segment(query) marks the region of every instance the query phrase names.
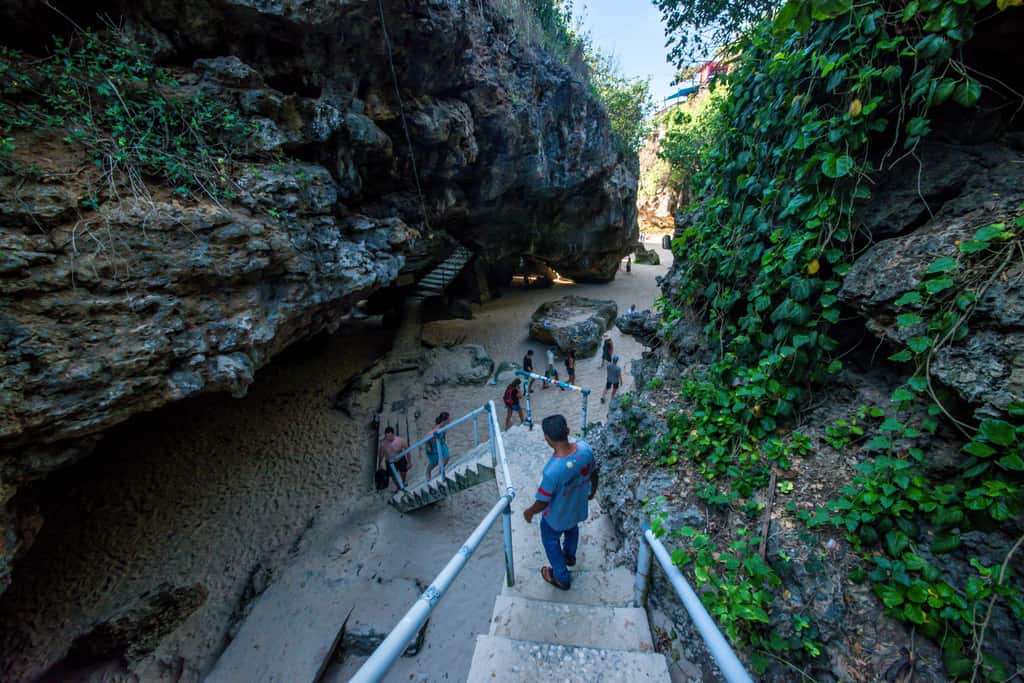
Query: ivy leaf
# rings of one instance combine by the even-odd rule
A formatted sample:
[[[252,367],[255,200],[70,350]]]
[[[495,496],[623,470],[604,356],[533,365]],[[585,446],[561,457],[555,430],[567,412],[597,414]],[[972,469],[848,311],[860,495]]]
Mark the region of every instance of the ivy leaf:
[[[910,349],[916,353],[923,353],[931,347],[932,343],[932,339],[928,337],[922,337],[913,337],[908,340],[907,344]]]
[[[921,324],[923,320],[922,316],[916,313],[906,313],[897,315],[897,323],[900,328],[906,328]]]
[[[886,437],[876,436],[867,443],[865,447],[868,450],[888,450],[891,446],[891,442]]]
[[[931,274],[946,273],[954,270],[958,267],[955,259],[948,257],[943,257],[931,263],[925,272],[925,274]]]
[[[918,392],[922,392],[927,388],[928,384],[927,378],[920,376],[916,376],[908,379],[907,383],[914,391]]]
[[[964,446],[963,450],[972,455],[979,458],[987,458],[994,454],[996,450],[986,444],[979,441],[972,441]]]
[[[905,294],[898,298],[893,304],[897,306],[904,306],[910,304],[918,304],[922,302],[922,297],[916,290]]]
[[[1000,521],[1004,521],[1009,518],[1010,514],[1009,508],[1005,502],[1001,500],[997,500],[989,509],[989,513],[993,520]]]
[[[888,357],[888,360],[895,362],[906,362],[912,360],[913,356],[909,350],[904,349]]]
[[[929,101],[929,106],[934,107],[943,103],[951,97],[956,87],[956,81],[946,78],[940,81],[936,86]]]
[[[979,435],[991,443],[1001,446],[1010,446],[1016,442],[1016,435],[1012,425],[1004,421],[996,419],[984,419],[979,426]]]
[[[970,107],[974,105],[980,97],[981,92],[981,88],[980,84],[972,79],[967,79],[957,85],[953,95],[954,100],[958,103],[966,107]]]
[[[978,241],[989,241],[1003,237],[1005,229],[1005,223],[996,223],[980,228],[975,234],[974,239]]]
[[[819,21],[823,21],[835,18],[850,11],[853,5],[853,0],[814,0],[811,4],[811,10],[812,18]]]
[[[821,168],[823,174],[828,177],[834,179],[847,176],[854,166],[854,160],[848,155],[835,156],[834,154],[830,154],[823,160]]]
[[[989,248],[990,244],[988,241],[983,241],[969,240],[960,243],[959,250],[962,254],[969,255],[983,251]]]
[[[774,21],[774,28],[777,33],[783,33],[787,31],[793,23],[796,18],[800,8],[801,3],[796,0],[789,0],[779,11]]]
[[[926,620],[926,616],[923,610],[919,605],[910,603],[905,605],[902,611],[902,615],[909,621],[919,625],[924,624]]]
[[[1018,454],[1012,454],[1003,457],[998,461],[999,465],[1006,469],[1016,471],[1024,471],[1024,461]]]
[[[895,403],[912,400],[915,398],[915,394],[903,388],[899,388],[892,393],[891,401]]]
[[[884,432],[889,431],[902,431],[903,425],[900,421],[890,418],[885,420],[879,428],[879,430]]]
[[[942,277],[940,278],[932,279],[925,281],[924,285],[925,289],[930,296],[941,292],[953,287],[955,282],[949,277]]]
[[[929,132],[929,123],[927,119],[923,117],[914,117],[906,124],[906,134],[911,137],[922,137]]]

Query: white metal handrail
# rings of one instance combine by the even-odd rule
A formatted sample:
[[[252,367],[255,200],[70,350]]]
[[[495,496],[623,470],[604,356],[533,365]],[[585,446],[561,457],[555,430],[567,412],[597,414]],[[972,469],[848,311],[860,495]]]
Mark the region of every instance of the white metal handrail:
[[[487,411],[487,405],[484,405],[451,422],[440,429],[431,432],[402,451],[398,454],[387,459],[388,465],[400,490],[404,490],[406,486],[402,481],[396,466],[396,462],[434,439],[440,434],[445,433],[453,428],[462,424],[469,420],[473,420],[474,447],[479,445],[479,436],[478,425],[476,421],[477,416]],[[443,479],[445,472],[445,466],[442,459],[440,465],[440,475]]]
[[[533,426],[532,415],[532,407],[530,395],[530,380],[536,380],[559,387],[561,389],[567,389],[581,393],[582,411],[581,433],[585,433],[587,424],[588,401],[591,390],[570,383],[552,379],[526,370],[516,369],[514,374],[527,378],[524,391],[524,397],[526,404],[526,423],[532,431]]]
[[[492,462],[496,470],[500,468],[504,482],[504,492],[499,482],[498,487],[499,499],[457,552],[373,653],[350,680],[350,683],[373,683],[382,680],[394,663],[401,655],[469,560],[499,516],[503,518],[503,536],[506,564],[506,581],[509,586],[515,585],[511,522],[511,505],[516,493],[510,474],[502,436],[494,403],[492,401],[445,427],[449,428],[462,421],[481,412],[487,412]]]
[[[645,601],[649,579],[652,553],[664,571],[718,666],[727,683],[752,683],[752,679],[728,642],[721,633],[713,619],[679,569],[673,562],[669,553],[665,547],[649,528],[645,527],[639,548],[634,603],[638,607],[642,607]]]

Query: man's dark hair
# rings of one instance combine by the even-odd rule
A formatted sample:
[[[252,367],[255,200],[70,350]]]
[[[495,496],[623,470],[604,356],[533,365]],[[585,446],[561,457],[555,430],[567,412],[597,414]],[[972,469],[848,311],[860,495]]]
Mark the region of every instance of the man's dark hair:
[[[531,349],[529,349],[526,353],[526,355],[533,355],[534,351]]]
[[[387,426],[384,432],[386,434],[394,434],[395,432],[394,428],[390,426]]]
[[[542,422],[542,429],[544,434],[553,441],[558,442],[564,442],[568,440],[569,430],[567,423],[564,417],[558,413],[544,418]]]

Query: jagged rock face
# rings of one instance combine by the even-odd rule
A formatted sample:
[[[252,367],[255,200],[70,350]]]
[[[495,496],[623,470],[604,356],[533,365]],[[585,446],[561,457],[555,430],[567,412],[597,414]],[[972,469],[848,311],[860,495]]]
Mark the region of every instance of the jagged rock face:
[[[896,299],[918,287],[928,266],[939,257],[958,258],[960,242],[970,240],[979,227],[1002,221],[1010,221],[1024,203],[1024,153],[1012,147],[992,144],[952,145],[932,143],[920,149],[921,165],[913,161],[910,168],[896,169],[876,192],[877,199],[863,211],[866,227],[882,239],[859,258],[845,278],[839,295],[840,300],[866,319],[867,328],[881,338],[902,343],[925,330],[900,329],[896,323]],[[961,342],[946,345],[937,352],[930,366],[932,378],[955,390],[980,418],[1004,416],[1010,403],[1024,401],[1024,267],[1015,259],[976,284],[980,299],[968,324],[972,333]]]
[[[236,107],[253,126],[235,179],[241,196],[229,205],[181,200],[155,185],[143,199],[104,197],[97,211],[82,213],[83,188],[65,173],[83,158],[62,142],[62,132],[19,134],[18,146],[41,171],[39,178],[0,176],[0,501],[0,591],[7,585],[10,559],[26,548],[37,525],[30,501],[14,499],[20,486],[86,454],[101,431],[137,413],[204,391],[244,393],[256,370],[292,342],[337,326],[353,303],[394,282],[426,231],[446,231],[495,265],[530,256],[577,280],[610,280],[636,237],[636,164],[620,160],[607,117],[586,83],[545,53],[522,42],[497,2],[383,2],[392,51],[389,58],[377,3],[369,0],[146,0],[137,3],[92,0],[51,3],[81,25],[98,25],[98,13],[121,19],[126,32],[152,47],[157,58],[174,69],[184,97],[198,92]],[[41,51],[52,31],[67,31],[68,21],[39,1],[0,0],[0,39],[28,52]]]

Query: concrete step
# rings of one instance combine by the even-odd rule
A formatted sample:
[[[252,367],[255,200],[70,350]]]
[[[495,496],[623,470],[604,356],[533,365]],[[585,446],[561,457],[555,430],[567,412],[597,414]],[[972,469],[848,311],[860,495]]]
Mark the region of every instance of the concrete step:
[[[474,683],[557,681],[561,683],[618,683],[665,682],[670,681],[666,659],[660,654],[537,643],[481,634],[478,638],[467,682]]]
[[[437,274],[431,273],[418,282],[420,285],[429,284],[436,284],[441,285],[446,283],[447,278],[441,275]]]
[[[408,512],[440,500],[458,492],[494,479],[494,470],[489,464],[490,454],[485,452],[471,459],[462,461],[450,467],[443,478],[438,476],[430,481],[410,482],[410,486],[405,492],[394,494],[389,502],[402,512]]]
[[[547,564],[546,559],[540,560],[533,557],[525,558],[515,554],[515,586],[509,587],[503,584],[502,595],[558,603],[568,603],[598,606],[627,607],[632,606],[634,574],[623,566],[601,571],[590,571],[573,568],[570,572],[572,581],[570,590],[564,591],[547,583],[540,574],[541,568]]]
[[[653,652],[653,642],[646,612],[640,608],[616,608],[540,601],[502,595],[497,597],[491,621],[490,634],[519,640],[575,646],[633,651]]]

